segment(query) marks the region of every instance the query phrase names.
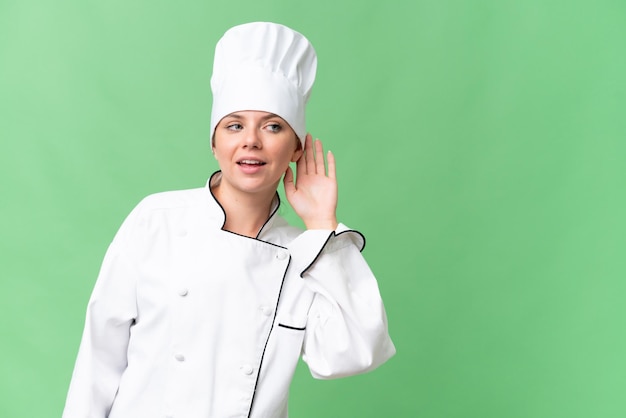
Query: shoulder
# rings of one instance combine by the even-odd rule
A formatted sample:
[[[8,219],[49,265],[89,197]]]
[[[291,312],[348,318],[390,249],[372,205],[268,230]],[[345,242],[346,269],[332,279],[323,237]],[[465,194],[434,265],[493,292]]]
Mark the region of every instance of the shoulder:
[[[192,227],[200,227],[206,224],[219,224],[219,218],[217,210],[212,208],[207,197],[208,191],[204,188],[160,192],[146,196],[139,202],[125,219],[117,233],[115,240],[121,242],[125,241],[137,243],[147,239],[153,240],[161,234],[171,231],[185,230]]]
[[[161,192],[149,195],[142,199],[137,206],[143,210],[172,209],[193,206],[206,203],[207,196],[207,192],[206,188],[196,188],[192,189],[169,191]]]
[[[157,212],[175,212],[179,210],[198,208],[207,208],[207,192],[206,188],[195,188],[197,189],[175,190],[151,194],[143,198],[137,205],[133,211],[144,215],[148,215]]]
[[[210,217],[217,211],[210,204],[206,187],[205,188],[168,191],[151,194],[143,198],[135,207],[128,218],[133,222],[141,224],[154,226],[163,222],[167,223],[184,218],[188,219],[203,218],[202,214],[206,217]]]

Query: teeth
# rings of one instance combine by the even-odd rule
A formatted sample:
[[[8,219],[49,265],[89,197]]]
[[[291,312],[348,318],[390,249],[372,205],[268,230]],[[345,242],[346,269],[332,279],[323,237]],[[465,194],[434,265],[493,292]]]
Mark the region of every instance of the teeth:
[[[255,165],[259,165],[263,164],[262,162],[255,160],[242,160],[241,159],[240,164]]]

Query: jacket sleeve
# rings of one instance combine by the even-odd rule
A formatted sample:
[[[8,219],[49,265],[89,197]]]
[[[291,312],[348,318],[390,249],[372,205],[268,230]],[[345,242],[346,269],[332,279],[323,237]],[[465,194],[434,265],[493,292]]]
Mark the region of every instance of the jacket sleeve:
[[[373,370],[395,354],[395,348],[389,336],[386,314],[375,277],[361,254],[365,241],[361,234],[340,224],[335,231],[307,230],[292,242],[289,249],[294,256],[294,266],[300,274],[306,285],[315,295],[309,311],[303,346],[303,358],[315,378],[326,379],[348,376]]]
[[[107,250],[98,278],[88,304],[83,334],[66,401],[63,418],[105,418],[109,412],[118,389],[119,383],[127,364],[127,351],[130,329],[137,315],[136,300],[136,285],[137,273],[134,260],[134,242],[138,221],[137,207],[124,222]]]

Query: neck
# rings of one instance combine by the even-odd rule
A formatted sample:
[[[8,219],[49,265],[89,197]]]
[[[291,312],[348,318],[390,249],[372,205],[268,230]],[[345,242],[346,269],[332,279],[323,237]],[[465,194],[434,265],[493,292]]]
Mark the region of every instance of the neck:
[[[271,205],[275,195],[275,192],[254,195],[243,193],[238,193],[234,190],[227,189],[223,185],[219,184],[212,187],[213,194],[225,211],[226,219],[223,229],[235,233],[253,238],[257,236],[260,230],[270,216]]]

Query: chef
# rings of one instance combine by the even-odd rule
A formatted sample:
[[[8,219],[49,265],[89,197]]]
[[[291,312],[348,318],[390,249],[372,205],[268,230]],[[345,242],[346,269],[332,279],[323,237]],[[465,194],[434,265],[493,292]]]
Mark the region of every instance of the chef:
[[[229,29],[216,45],[212,81],[211,145],[220,168],[202,188],[160,193],[146,197],[127,217],[108,249],[88,305],[84,331],[64,411],[63,418],[246,417],[287,417],[289,388],[298,359],[302,356],[313,376],[322,380],[353,375],[374,369],[395,354],[376,280],[361,253],[366,241],[361,234],[336,221],[337,191],[335,157],[305,131],[305,108],[315,77],[317,61],[314,49],[304,36],[283,25],[256,21]],[[307,229],[292,228],[279,214],[281,202],[276,190],[282,178],[287,199]],[[294,162],[295,176],[289,165]]]

